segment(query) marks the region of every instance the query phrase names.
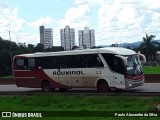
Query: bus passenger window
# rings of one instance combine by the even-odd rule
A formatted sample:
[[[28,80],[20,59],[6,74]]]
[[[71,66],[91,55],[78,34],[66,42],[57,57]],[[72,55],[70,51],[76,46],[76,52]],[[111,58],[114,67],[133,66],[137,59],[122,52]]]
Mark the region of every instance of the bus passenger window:
[[[29,58],[28,61],[28,69],[35,69],[35,58]]]
[[[42,59],[38,58],[36,58],[36,68],[38,69],[42,69]]]
[[[25,59],[16,59],[16,68],[22,70],[27,69],[27,60]]]
[[[99,54],[90,54],[88,55],[89,54],[85,55],[84,56],[85,60],[84,58],[85,62],[84,62],[86,67],[103,67],[103,64],[101,60],[98,55]]]
[[[83,66],[82,60],[82,56],[80,55],[74,55],[69,57],[71,57],[71,60],[70,58],[72,65],[71,63],[71,68],[82,68]]]

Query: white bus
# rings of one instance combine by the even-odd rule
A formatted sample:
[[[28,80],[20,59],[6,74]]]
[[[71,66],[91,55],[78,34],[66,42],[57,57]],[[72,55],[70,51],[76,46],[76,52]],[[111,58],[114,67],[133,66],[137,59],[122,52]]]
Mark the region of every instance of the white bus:
[[[127,89],[136,87],[140,86],[144,84],[144,75],[142,69],[141,62],[139,59],[139,54],[131,50],[123,48],[108,47],[104,48],[94,49],[78,50],[68,51],[56,52],[40,53],[26,54],[18,55],[14,56],[13,69],[15,80],[18,87],[42,88],[42,90],[47,92],[55,89],[56,88],[62,89],[81,88],[96,88],[100,92],[108,92],[112,88]]]

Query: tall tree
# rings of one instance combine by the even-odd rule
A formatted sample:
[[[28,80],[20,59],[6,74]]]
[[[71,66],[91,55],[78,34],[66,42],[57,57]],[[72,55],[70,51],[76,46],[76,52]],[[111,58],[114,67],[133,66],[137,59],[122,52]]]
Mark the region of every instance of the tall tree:
[[[27,45],[30,53],[33,53],[34,51],[34,45],[33,44],[29,44]]]
[[[143,44],[142,42],[139,48],[139,49],[141,52],[141,53],[145,55],[147,60],[149,59],[153,60],[154,59],[155,61],[156,57],[156,46],[154,46],[153,42],[152,42],[156,36],[154,35],[148,35],[147,33],[145,37],[143,37]]]
[[[43,52],[44,50],[44,45],[40,43],[39,42],[36,46],[34,51],[37,52]]]

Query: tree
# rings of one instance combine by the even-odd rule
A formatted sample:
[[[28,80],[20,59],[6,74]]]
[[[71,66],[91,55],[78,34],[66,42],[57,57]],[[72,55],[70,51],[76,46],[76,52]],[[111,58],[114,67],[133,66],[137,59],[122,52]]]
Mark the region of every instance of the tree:
[[[10,51],[6,49],[7,50],[1,50],[0,53],[0,59],[1,57],[0,62],[0,76],[11,75],[11,60]]]
[[[46,52],[52,52],[52,48],[47,48],[43,50]]]
[[[61,46],[53,46],[52,49],[53,52],[62,51],[64,51],[64,48]]]
[[[32,44],[28,44],[27,46],[28,48],[30,53],[33,53],[34,51],[34,45]]]
[[[36,46],[34,51],[37,52],[43,52],[44,50],[44,45],[40,43],[39,42]]]
[[[74,46],[73,45],[72,50],[76,50],[80,48],[78,46]]]
[[[139,47],[139,51],[140,49],[141,53],[145,55],[147,60],[149,59],[153,60],[154,59],[155,61],[156,57],[156,46],[154,46],[153,41],[152,43],[153,39],[157,36],[153,35],[149,35],[147,33],[145,37],[143,37],[143,44],[142,42],[140,46]]]

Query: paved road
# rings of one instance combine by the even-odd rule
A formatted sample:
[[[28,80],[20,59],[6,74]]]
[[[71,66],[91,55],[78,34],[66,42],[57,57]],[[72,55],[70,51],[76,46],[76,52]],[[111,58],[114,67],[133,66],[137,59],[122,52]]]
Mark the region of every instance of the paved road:
[[[160,94],[160,83],[145,83],[144,86],[139,86],[141,87],[134,88],[127,90],[121,90],[117,92],[129,92],[133,93],[142,92],[159,92]],[[41,92],[41,88],[30,88],[16,87],[16,85],[0,85],[0,93],[9,92]],[[87,89],[85,88],[86,89],[83,88],[79,89],[81,88],[77,88],[75,89],[71,89],[65,92],[80,93],[96,93],[96,89],[94,88]],[[56,92],[59,92],[57,89]],[[114,92],[116,91],[111,91]]]

